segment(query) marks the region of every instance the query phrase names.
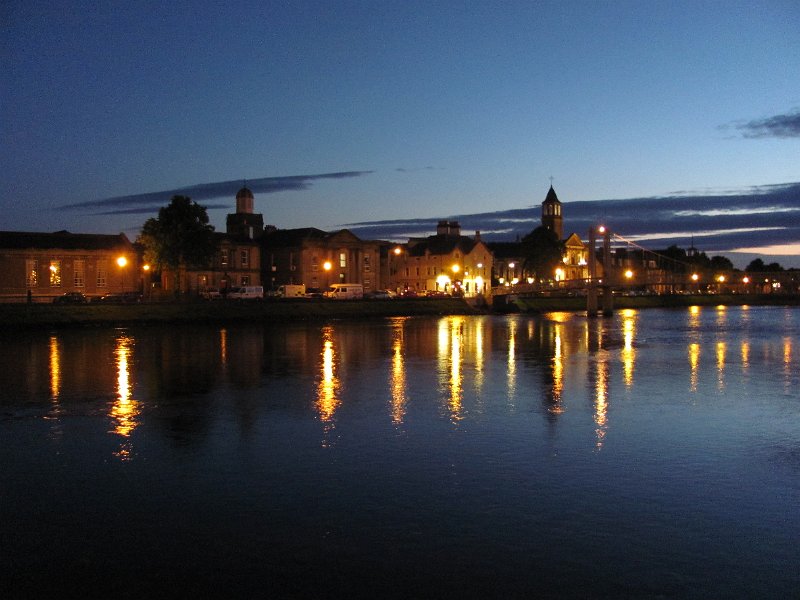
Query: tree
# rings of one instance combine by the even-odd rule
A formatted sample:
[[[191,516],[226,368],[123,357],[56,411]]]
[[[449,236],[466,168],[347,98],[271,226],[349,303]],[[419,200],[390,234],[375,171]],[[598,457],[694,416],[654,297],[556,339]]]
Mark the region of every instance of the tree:
[[[710,268],[715,271],[734,271],[734,266],[731,260],[726,257],[720,255],[716,255],[711,257],[710,262]]]
[[[139,240],[145,248],[145,260],[156,266],[160,270],[166,268],[172,271],[176,278],[176,290],[180,289],[179,280],[181,268],[208,266],[216,251],[216,243],[213,235],[214,227],[210,225],[206,209],[185,196],[175,195],[168,206],[161,208],[157,218],[150,218],[144,224]]]
[[[563,251],[563,244],[553,231],[543,226],[539,226],[521,239],[521,248],[525,270],[534,273],[537,279],[552,278],[556,268],[562,263]]]

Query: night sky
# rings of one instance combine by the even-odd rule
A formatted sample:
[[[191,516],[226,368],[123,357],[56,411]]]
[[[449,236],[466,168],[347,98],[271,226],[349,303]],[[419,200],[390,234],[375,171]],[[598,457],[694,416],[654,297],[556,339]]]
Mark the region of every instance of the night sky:
[[[637,225],[623,224],[630,236],[672,227],[674,235],[653,243],[686,245],[687,228],[718,229],[707,220],[663,223],[676,198],[694,198],[699,207],[718,198],[747,198],[758,211],[783,215],[782,223],[739,230],[734,238],[703,238],[709,250],[760,249],[800,263],[798,187],[800,164],[800,5],[794,0],[755,2],[367,2],[75,2],[6,0],[0,7],[2,56],[0,75],[0,230],[127,233],[130,237],[176,193],[185,193],[206,206],[218,230],[234,206],[234,194],[246,179],[267,222],[282,228],[313,226],[330,230],[356,223],[410,220],[532,209],[544,200],[551,178],[566,212],[565,229],[582,231],[583,222],[569,226],[570,202],[581,215],[587,201],[599,201],[596,214],[613,214],[611,200],[637,201]],[[729,209],[724,199],[707,216],[729,216],[747,202],[737,199]],[[698,209],[680,205],[679,216]],[[488,222],[482,229],[503,232]]]

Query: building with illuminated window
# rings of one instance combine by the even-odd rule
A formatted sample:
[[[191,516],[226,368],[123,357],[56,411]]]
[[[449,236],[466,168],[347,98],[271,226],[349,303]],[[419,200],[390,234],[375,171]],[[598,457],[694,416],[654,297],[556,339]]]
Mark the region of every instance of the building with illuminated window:
[[[481,239],[478,231],[474,238],[462,236],[459,222],[443,220],[438,223],[436,235],[425,238],[410,238],[407,244],[390,246],[387,255],[387,287],[400,293],[409,292],[415,293],[438,292],[470,296],[486,295],[490,293],[493,256],[487,245]]]
[[[576,232],[563,239],[563,208],[551,184],[545,199],[541,205],[541,226],[553,232],[562,243],[562,264],[555,268],[549,279],[553,281],[575,281],[585,279],[589,276],[588,267],[589,249]],[[495,254],[495,267],[493,273],[494,285],[509,286],[520,284],[543,283],[533,281],[533,274],[527,270],[521,242],[490,242],[490,247]]]
[[[80,292],[89,297],[100,296],[111,292],[142,291],[144,276],[137,250],[124,233],[116,235],[82,234],[60,231],[52,233],[14,232],[0,232],[0,300],[20,302],[29,297],[32,301],[47,302],[67,292]]]
[[[382,279],[380,256],[381,242],[362,240],[347,229],[331,232],[327,232],[314,228],[268,230],[261,240],[264,264],[264,284],[266,289],[273,289],[286,284],[304,284],[307,289],[325,290],[334,283],[361,283],[366,293],[380,288]]]

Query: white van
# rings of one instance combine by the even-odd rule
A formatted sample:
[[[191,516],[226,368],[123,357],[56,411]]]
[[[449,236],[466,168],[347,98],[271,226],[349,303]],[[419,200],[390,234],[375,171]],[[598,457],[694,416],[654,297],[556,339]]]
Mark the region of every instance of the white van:
[[[332,284],[327,292],[323,295],[327,298],[344,300],[347,299],[363,299],[363,284],[347,283]]]
[[[234,287],[230,289],[227,295],[227,299],[263,299],[264,295],[263,286],[244,286],[240,287]]]

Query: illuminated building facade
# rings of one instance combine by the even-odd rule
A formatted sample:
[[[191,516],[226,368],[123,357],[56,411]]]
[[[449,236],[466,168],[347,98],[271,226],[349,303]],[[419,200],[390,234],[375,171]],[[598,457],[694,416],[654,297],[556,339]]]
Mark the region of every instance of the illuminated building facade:
[[[493,264],[493,255],[488,246],[481,240],[479,231],[474,238],[461,235],[459,222],[454,221],[439,221],[436,235],[425,238],[411,238],[407,244],[390,247],[387,256],[387,287],[398,292],[412,291],[417,293],[434,291],[449,294],[455,293],[467,296],[480,296],[489,294],[491,287],[490,277]]]
[[[113,292],[142,291],[143,275],[137,250],[124,233],[116,235],[76,234],[65,231],[52,233],[14,232],[0,232],[0,301],[22,301],[29,297],[32,301],[49,302],[67,292],[80,292],[89,297],[98,296]]]
[[[261,241],[262,245],[265,276],[264,281],[265,288],[273,289],[284,284],[304,284],[307,289],[325,289],[335,283],[358,283],[363,285],[364,293],[380,288],[382,279],[379,242],[362,240],[347,229],[329,233],[315,228],[285,229],[279,229],[266,232]]]

